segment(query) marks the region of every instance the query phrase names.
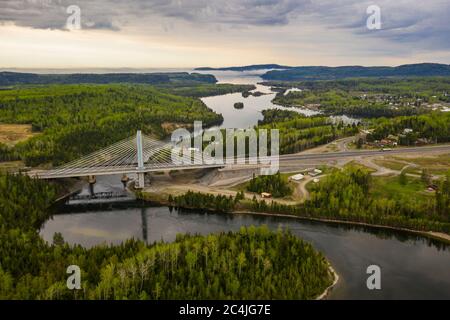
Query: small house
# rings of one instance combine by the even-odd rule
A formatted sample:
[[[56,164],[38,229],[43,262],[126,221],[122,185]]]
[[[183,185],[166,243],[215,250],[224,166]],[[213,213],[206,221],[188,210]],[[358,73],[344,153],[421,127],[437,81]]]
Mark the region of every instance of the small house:
[[[302,174],[297,174],[292,176],[288,179],[291,181],[300,181],[304,179],[304,175]]]
[[[416,140],[415,145],[416,145],[420,146],[425,145],[429,143],[428,139],[424,138],[420,138]]]
[[[323,173],[323,171],[319,169],[314,169],[314,170],[309,172],[308,174],[312,177],[315,177]]]
[[[263,192],[262,194],[261,192],[261,197],[264,198],[272,198],[272,194],[271,193]]]

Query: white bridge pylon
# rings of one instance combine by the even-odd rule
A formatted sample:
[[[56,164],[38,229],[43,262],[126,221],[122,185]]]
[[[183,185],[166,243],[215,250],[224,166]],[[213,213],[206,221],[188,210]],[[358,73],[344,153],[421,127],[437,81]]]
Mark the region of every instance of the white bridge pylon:
[[[53,179],[75,177],[93,176],[119,174],[137,174],[138,178],[137,187],[143,187],[145,173],[155,171],[190,169],[211,167],[212,168],[223,167],[223,164],[214,164],[208,165],[203,162],[202,153],[192,153],[192,164],[174,164],[171,157],[174,144],[161,142],[145,135],[138,131],[136,137],[131,137],[123,140],[103,149],[53,169],[43,171],[30,171],[28,175],[42,179]]]

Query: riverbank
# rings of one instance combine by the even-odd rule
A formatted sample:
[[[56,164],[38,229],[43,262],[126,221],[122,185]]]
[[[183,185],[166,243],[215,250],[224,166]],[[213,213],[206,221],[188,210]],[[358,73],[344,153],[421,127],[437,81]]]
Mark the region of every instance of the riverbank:
[[[79,245],[88,248],[104,245],[119,245],[132,238],[151,243],[161,241],[174,242],[179,234],[193,234],[206,235],[224,232],[237,232],[242,227],[267,225],[270,230],[277,231],[280,227],[289,229],[294,235],[311,244],[323,254],[339,275],[339,281],[328,294],[326,299],[435,299],[450,298],[450,275],[447,268],[450,263],[450,246],[437,240],[431,240],[414,234],[364,227],[353,227],[339,224],[312,222],[300,219],[290,219],[276,216],[268,217],[252,214],[220,214],[204,210],[181,210],[142,201],[127,206],[117,205],[101,208],[86,206],[67,206],[59,208],[51,218],[41,227],[40,236],[51,245],[55,231],[61,233],[68,245]],[[383,265],[383,276],[390,279],[384,286],[382,291],[367,290],[365,283],[367,279],[366,268],[377,262]],[[315,292],[311,299],[315,299],[333,282],[330,275],[329,280]]]
[[[321,295],[316,298],[316,300],[325,300],[329,295],[333,289],[337,284],[339,280],[339,276],[330,263],[328,261],[328,267],[330,272],[333,276],[333,283],[325,289],[325,290]]]
[[[332,219],[319,218],[298,216],[286,214],[280,214],[259,212],[235,211],[231,213],[238,214],[247,214],[265,216],[272,216],[290,218],[294,218],[303,220],[320,222],[338,224],[343,224],[352,226],[360,226],[374,228],[396,231],[406,232],[430,238],[441,241],[445,243],[450,244],[450,235],[443,233],[431,231],[423,231],[405,228],[374,224],[367,223],[361,222],[351,221]]]
[[[340,224],[366,227],[389,230],[396,231],[406,232],[436,240],[449,244],[450,244],[450,235],[445,233],[432,231],[425,231],[399,227],[390,226],[386,225],[372,224],[364,222],[322,218],[301,216],[296,215],[279,213],[259,212],[248,210],[235,210],[226,213],[237,214],[244,214],[264,216],[282,217],[289,218],[294,218],[309,221],[313,221],[327,223]],[[136,195],[138,199],[154,204],[166,206],[174,206],[163,194],[154,195],[146,192],[138,192]],[[218,211],[211,208],[185,207],[185,209],[192,210],[197,209],[211,211]]]

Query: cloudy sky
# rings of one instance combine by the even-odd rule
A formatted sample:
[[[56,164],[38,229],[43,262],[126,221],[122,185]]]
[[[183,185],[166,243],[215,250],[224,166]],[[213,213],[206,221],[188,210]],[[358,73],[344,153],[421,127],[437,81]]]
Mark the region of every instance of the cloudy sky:
[[[450,64],[450,0],[398,0],[394,1],[382,0],[199,0],[0,0],[0,68],[20,67],[25,68],[115,68],[123,67],[138,68],[224,66],[264,63],[275,63],[293,65],[395,65],[418,62],[438,62]],[[381,30],[371,30],[367,28],[367,8],[371,5],[377,5],[381,11]],[[80,27],[77,31],[77,8],[80,9]]]

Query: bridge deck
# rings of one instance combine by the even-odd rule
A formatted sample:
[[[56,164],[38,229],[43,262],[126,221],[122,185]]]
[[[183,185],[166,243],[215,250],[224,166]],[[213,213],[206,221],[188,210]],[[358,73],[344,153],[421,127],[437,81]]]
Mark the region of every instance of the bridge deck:
[[[278,157],[248,158],[236,158],[232,164],[207,164],[203,163],[193,164],[175,164],[171,163],[145,164],[143,168],[137,168],[137,164],[117,166],[94,166],[83,168],[57,168],[53,170],[29,171],[27,175],[41,179],[53,179],[77,177],[126,174],[133,174],[163,171],[198,169],[232,167],[238,168],[243,166],[266,167],[271,163],[279,161],[280,166],[284,162],[298,162],[316,160],[316,161],[325,160],[332,160],[353,157],[391,155],[400,154],[412,154],[417,153],[422,155],[426,153],[441,151],[450,152],[450,145],[440,145],[419,147],[399,148],[391,150],[361,150],[311,154],[301,154],[303,153],[282,155]]]

